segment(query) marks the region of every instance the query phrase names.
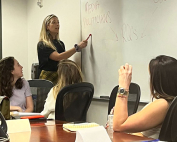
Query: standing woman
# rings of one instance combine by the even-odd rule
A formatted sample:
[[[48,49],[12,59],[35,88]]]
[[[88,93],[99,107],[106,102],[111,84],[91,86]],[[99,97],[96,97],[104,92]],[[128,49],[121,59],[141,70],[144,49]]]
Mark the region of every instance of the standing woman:
[[[57,74],[58,62],[63,59],[67,59],[77,52],[80,52],[83,47],[84,49],[87,45],[87,41],[86,40],[74,45],[74,47],[67,51],[65,51],[65,46],[63,42],[59,39],[59,21],[56,15],[51,14],[53,15],[49,15],[44,19],[40,35],[40,39],[37,46],[38,53],[39,67],[41,71],[40,77],[38,78],[49,80],[55,84],[57,83],[58,76]]]
[[[33,103],[32,96],[29,85],[27,81],[21,78],[23,75],[22,67],[14,57],[7,57],[0,60],[0,96],[8,96],[6,97],[10,98],[10,109],[11,111],[26,112],[32,112],[33,110]]]

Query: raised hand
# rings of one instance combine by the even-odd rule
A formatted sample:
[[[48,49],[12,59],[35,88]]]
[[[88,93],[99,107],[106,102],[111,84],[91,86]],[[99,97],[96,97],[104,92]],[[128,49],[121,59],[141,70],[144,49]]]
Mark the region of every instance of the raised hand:
[[[127,91],[129,91],[129,87],[131,82],[132,76],[132,66],[127,63],[123,66],[121,66],[118,72],[119,72],[119,86],[122,87]]]

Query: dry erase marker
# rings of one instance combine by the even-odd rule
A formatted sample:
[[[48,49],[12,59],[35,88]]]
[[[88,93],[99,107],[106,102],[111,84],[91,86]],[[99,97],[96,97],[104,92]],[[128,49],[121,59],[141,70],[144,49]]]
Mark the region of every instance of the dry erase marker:
[[[88,40],[90,36],[92,36],[92,34],[89,34],[89,35],[86,40]]]

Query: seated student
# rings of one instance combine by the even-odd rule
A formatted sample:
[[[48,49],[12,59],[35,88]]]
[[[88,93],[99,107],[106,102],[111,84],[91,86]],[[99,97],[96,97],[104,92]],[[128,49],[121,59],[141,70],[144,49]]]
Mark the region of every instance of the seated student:
[[[174,98],[177,94],[177,60],[174,58],[168,56],[162,55],[160,56],[155,57],[157,58],[151,60],[149,64],[150,84],[150,89],[152,96],[152,102],[151,102],[147,105],[140,111],[130,116],[128,116],[127,104],[129,87],[132,77],[132,66],[128,64],[125,64],[125,66],[121,66],[119,70],[119,87],[116,99],[115,108],[114,107],[113,127],[114,131],[122,131],[132,133],[138,132],[142,132],[143,136],[149,137],[157,139],[159,136],[160,129],[165,117],[170,104]],[[120,94],[120,89],[122,93],[124,88],[125,92],[126,93]]]
[[[83,80],[82,73],[80,67],[74,62],[70,60],[64,59],[66,60],[61,60],[59,63],[57,72],[58,74],[58,81],[56,85],[52,88],[48,94],[48,96],[45,103],[44,108],[44,109],[41,113],[41,114],[50,119],[55,119],[55,105],[57,96],[60,90],[64,87],[71,84],[78,83],[82,82]]]
[[[7,57],[0,60],[0,95],[3,96],[8,96],[6,97],[10,98],[10,109],[11,111],[28,112],[32,112],[33,110],[33,103],[32,96],[28,82],[24,79],[21,78],[23,75],[22,67],[14,57]]]

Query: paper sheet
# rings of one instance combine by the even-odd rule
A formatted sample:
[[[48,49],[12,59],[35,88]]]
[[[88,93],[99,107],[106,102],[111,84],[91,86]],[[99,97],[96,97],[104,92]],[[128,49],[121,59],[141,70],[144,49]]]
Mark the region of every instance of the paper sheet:
[[[63,128],[64,128],[70,131],[76,131],[82,129],[94,127],[96,127],[100,125],[96,123],[80,123],[76,124],[70,123],[66,123],[68,124],[63,124]]]

